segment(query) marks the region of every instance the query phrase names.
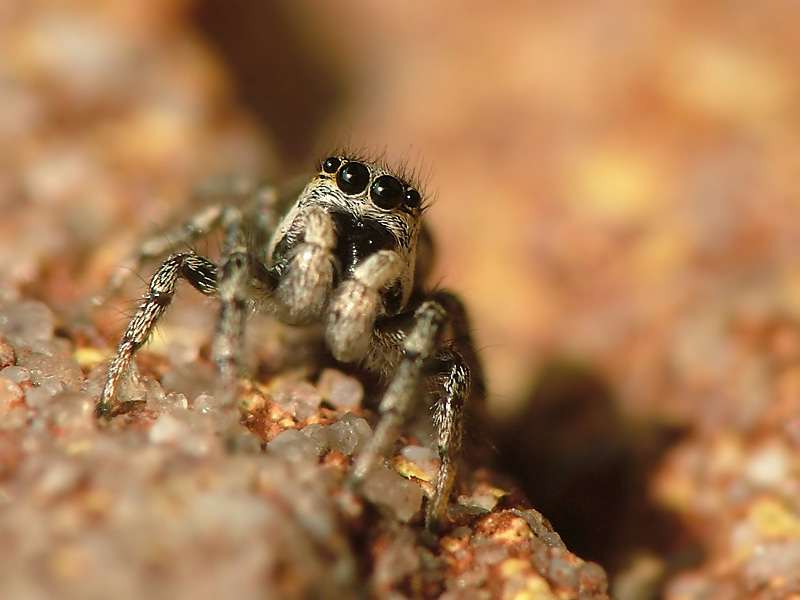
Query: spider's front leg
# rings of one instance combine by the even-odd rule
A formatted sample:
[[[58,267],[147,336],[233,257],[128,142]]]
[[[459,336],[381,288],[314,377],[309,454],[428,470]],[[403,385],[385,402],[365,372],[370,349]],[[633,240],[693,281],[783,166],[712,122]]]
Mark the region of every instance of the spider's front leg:
[[[154,273],[148,285],[148,290],[126,330],[109,367],[107,378],[99,401],[96,407],[96,414],[101,417],[110,417],[122,411],[124,402],[119,398],[121,383],[130,370],[134,354],[149,338],[155,326],[172,301],[178,281],[183,278],[205,295],[216,296],[218,291],[219,269],[215,263],[198,255],[193,250],[169,255]],[[189,244],[205,236],[224,224],[230,240],[240,230],[241,212],[236,206],[217,203],[196,214],[192,219],[164,234],[160,234],[146,240],[127,264],[132,268],[119,270],[111,280],[109,290],[112,295],[123,280],[121,273],[133,272],[145,260],[164,256],[175,243]],[[266,229],[273,227],[277,198],[275,189],[269,186],[258,187],[252,180],[237,180],[236,185],[230,183],[218,185],[215,193],[229,200],[249,200],[249,210],[260,216],[259,226]],[[231,270],[223,260],[222,280],[227,282],[230,277],[227,273]],[[227,283],[223,286],[226,291],[233,287]]]
[[[173,299],[177,282],[183,278],[199,291],[207,295],[216,294],[217,267],[214,263],[192,252],[186,252],[170,255],[156,271],[149,282],[148,289],[135,315],[129,324],[116,353],[110,364],[107,377],[96,411],[98,417],[110,417],[122,411],[123,403],[119,397],[119,389],[123,378],[129,371],[134,354],[149,338],[153,329]]]
[[[464,308],[460,301],[449,292],[436,292],[414,312],[413,324],[404,337],[401,345],[402,359],[379,406],[380,419],[372,439],[357,460],[351,476],[354,484],[358,484],[387,454],[390,447],[396,440],[402,428],[416,412],[420,399],[425,393],[421,385],[427,381],[433,381],[435,398],[433,421],[437,436],[437,451],[440,461],[434,495],[428,504],[425,519],[426,527],[431,530],[438,528],[444,515],[455,480],[462,443],[467,404],[474,393],[483,393],[484,387],[481,369],[476,356]],[[454,336],[447,343],[441,344],[444,333],[448,326]]]

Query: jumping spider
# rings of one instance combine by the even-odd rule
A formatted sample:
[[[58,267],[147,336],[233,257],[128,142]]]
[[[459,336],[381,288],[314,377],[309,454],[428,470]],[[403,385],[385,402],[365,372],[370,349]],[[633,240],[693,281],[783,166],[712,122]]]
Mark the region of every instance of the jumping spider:
[[[290,325],[323,325],[327,349],[338,362],[358,364],[381,379],[387,389],[378,407],[380,418],[373,438],[357,458],[350,477],[355,485],[384,457],[406,423],[422,405],[421,397],[432,407],[440,463],[434,496],[427,505],[426,526],[435,529],[442,519],[453,484],[462,443],[465,411],[470,397],[483,395],[483,381],[462,302],[447,290],[426,291],[420,283],[430,263],[430,240],[421,223],[425,205],[417,188],[375,162],[342,155],[328,157],[283,216],[281,196],[275,186],[255,186],[243,192],[244,202],[219,204],[205,209],[176,231],[145,243],[130,266],[135,268],[143,259],[163,258],[176,242],[188,244],[220,228],[225,232],[220,265],[190,251],[170,254],[157,269],[111,363],[96,413],[106,418],[126,410],[126,402],[120,399],[120,388],[130,369],[134,354],[146,341],[173,298],[178,279],[184,279],[201,293],[218,298],[222,304],[211,354],[219,373],[217,398],[229,406],[236,399],[246,317],[251,310],[264,311]]]

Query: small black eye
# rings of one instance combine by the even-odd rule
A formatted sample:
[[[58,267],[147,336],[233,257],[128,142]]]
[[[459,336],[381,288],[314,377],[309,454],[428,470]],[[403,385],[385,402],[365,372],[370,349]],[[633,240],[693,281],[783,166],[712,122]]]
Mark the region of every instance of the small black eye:
[[[322,168],[325,173],[332,174],[336,172],[339,168],[341,164],[341,159],[334,157],[327,157],[323,163]]]
[[[351,195],[358,194],[364,191],[369,183],[370,175],[368,168],[364,165],[358,162],[348,162],[338,173],[336,179],[338,187],[346,194]]]
[[[382,175],[375,180],[371,188],[371,197],[374,203],[379,207],[387,210],[397,207],[403,199],[403,186],[396,178],[389,175]]]
[[[406,189],[405,198],[405,204],[409,206],[414,208],[419,206],[421,202],[421,196],[419,192],[412,188]]]

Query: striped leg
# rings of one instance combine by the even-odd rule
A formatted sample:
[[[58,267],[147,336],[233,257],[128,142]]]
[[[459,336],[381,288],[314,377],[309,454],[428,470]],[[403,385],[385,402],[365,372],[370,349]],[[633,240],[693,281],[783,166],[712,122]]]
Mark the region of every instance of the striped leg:
[[[116,268],[104,291],[91,300],[96,307],[102,305],[119,292],[132,273],[136,273],[146,261],[160,260],[179,247],[190,247],[198,240],[219,228],[225,219],[225,214],[228,206],[237,206],[248,201],[254,201],[257,205],[271,207],[276,203],[276,192],[274,188],[262,185],[255,179],[240,177],[212,178],[193,192],[193,202],[200,202],[204,207],[196,213],[186,222],[156,234],[142,242],[136,253]]]
[[[170,255],[156,271],[149,282],[148,289],[135,315],[128,326],[115,356],[111,362],[101,398],[96,408],[96,414],[100,417],[109,417],[123,411],[125,401],[119,398],[120,385],[123,378],[129,373],[134,354],[149,338],[156,324],[172,301],[178,280],[185,279],[195,288],[206,295],[212,295],[216,293],[217,266],[212,262],[191,252]]]
[[[440,461],[434,496],[428,504],[425,521],[426,527],[434,531],[440,524],[444,515],[454,483],[462,447],[466,405],[471,395],[472,382],[471,371],[460,354],[450,347],[446,347],[437,355],[436,362],[437,372],[435,376],[441,387],[441,393],[434,406],[433,420],[437,433],[437,452]]]
[[[221,305],[217,328],[212,348],[212,357],[218,368],[217,401],[222,408],[232,407],[236,400],[238,389],[238,379],[241,374],[241,358],[244,352],[245,328],[248,313],[250,308],[249,299],[254,296],[253,291],[258,287],[261,296],[275,288],[278,277],[247,249],[248,233],[243,227],[242,213],[237,209],[229,209],[224,223],[225,235],[218,285],[218,295]]]
[[[417,411],[419,399],[424,395],[423,383],[432,382],[435,398],[433,421],[437,435],[437,451],[440,462],[434,495],[428,504],[425,519],[426,527],[433,531],[440,526],[454,484],[462,446],[464,426],[468,404],[473,394],[483,394],[484,386],[481,370],[473,346],[465,311],[460,301],[449,292],[436,292],[414,312],[413,324],[402,342],[402,360],[379,406],[380,418],[373,437],[357,459],[351,475],[351,482],[357,486],[387,454],[406,423]],[[447,327],[453,334],[449,342],[442,346],[442,337]]]

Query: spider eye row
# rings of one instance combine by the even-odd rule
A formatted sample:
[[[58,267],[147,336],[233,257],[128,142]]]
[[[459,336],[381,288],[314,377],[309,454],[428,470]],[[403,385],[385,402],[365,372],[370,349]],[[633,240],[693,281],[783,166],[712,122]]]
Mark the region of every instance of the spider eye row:
[[[355,161],[345,161],[336,157],[328,157],[322,164],[322,172],[335,176],[336,185],[346,194],[353,195],[362,193],[370,186],[369,191],[372,201],[380,208],[388,210],[395,208],[403,203],[412,208],[419,207],[421,200],[421,196],[418,191],[404,184],[394,176],[385,174],[375,178],[370,187],[371,174],[369,168],[362,163]]]

